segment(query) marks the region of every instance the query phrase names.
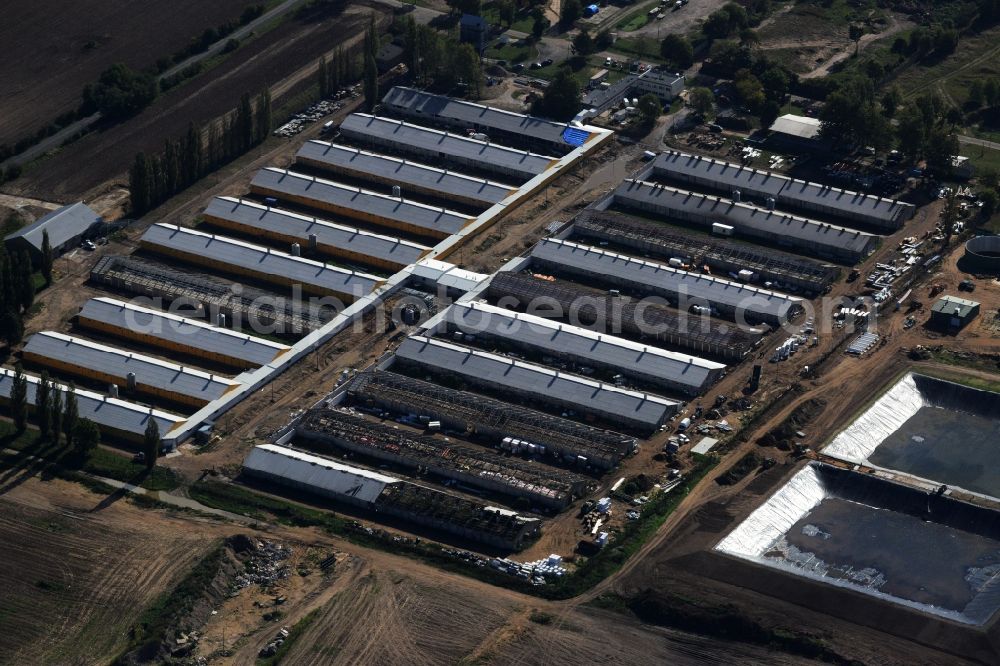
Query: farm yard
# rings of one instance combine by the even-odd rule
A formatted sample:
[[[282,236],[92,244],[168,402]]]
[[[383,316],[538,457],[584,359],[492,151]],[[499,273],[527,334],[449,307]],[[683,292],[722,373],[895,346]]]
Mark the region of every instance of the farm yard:
[[[0,25],[0,42],[5,45],[4,57],[0,59],[0,116],[4,120],[0,129],[0,144],[11,144],[34,133],[60,116],[77,108],[85,85],[95,82],[102,71],[113,64],[121,62],[135,69],[143,69],[184,48],[205,30],[229,21],[238,21],[244,9],[257,3],[253,0],[219,0],[209,3],[192,0],[178,0],[170,3],[126,0],[88,1],[58,4],[21,2],[6,5],[4,20]]]

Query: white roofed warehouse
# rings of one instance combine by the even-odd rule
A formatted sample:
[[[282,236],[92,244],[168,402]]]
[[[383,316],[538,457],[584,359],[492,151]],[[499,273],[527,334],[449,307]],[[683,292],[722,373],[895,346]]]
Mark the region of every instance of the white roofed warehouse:
[[[255,194],[290,201],[296,204],[325,211],[372,224],[396,229],[409,233],[441,240],[460,231],[475,219],[471,216],[441,208],[390,196],[290,171],[272,168],[259,170],[251,182],[251,189]]]
[[[466,205],[486,208],[501,201],[516,192],[518,188],[419,163],[373,153],[342,145],[313,140],[305,143],[295,156],[298,163],[345,176],[363,179],[388,186],[398,186],[404,194],[409,191]]]
[[[50,245],[54,253],[58,255],[74,247],[102,222],[102,218],[94,211],[82,202],[78,202],[60,208],[45,215],[34,222],[6,236],[4,242],[9,252],[27,251],[33,262],[37,265],[41,262],[44,234],[48,234]]]
[[[916,208],[912,204],[796,179],[781,174],[705,157],[674,151],[664,151],[652,163],[653,173],[671,180],[719,191],[735,199],[754,199],[765,205],[770,197],[778,208],[785,207],[837,217],[889,230],[899,229],[914,215]]]
[[[396,349],[395,360],[405,367],[428,370],[439,375],[458,377],[469,384],[482,389],[495,390],[522,400],[568,409],[634,430],[649,433],[654,431],[679,409],[679,403],[659,396],[625,389],[571,374],[423,336],[410,336]]]
[[[543,239],[531,250],[532,262],[551,272],[570,274],[621,287],[645,295],[659,296],[669,301],[671,305],[686,311],[692,306],[710,307],[714,314],[731,319],[743,318],[772,325],[780,325],[803,310],[804,299],[711,276],[684,271],[667,265],[615,253],[594,247],[556,239]]]
[[[91,420],[99,426],[103,437],[112,437],[135,443],[141,443],[150,418],[156,421],[161,437],[167,445],[172,446],[171,431],[185,422],[185,418],[138,404],[114,398],[92,391],[76,388],[74,392],[76,397],[79,417]],[[8,404],[15,374],[13,370],[0,367],[0,402]],[[27,384],[27,405],[33,410],[36,400],[35,392],[40,381],[38,376],[24,374]],[[65,394],[70,388],[61,384],[55,384],[56,388]]]
[[[515,312],[487,304],[473,302],[453,304],[442,316],[447,330],[473,334],[478,337],[560,359],[569,359],[582,366],[599,368],[685,395],[699,395],[721,377],[725,370],[724,364],[635,342],[606,333],[600,333],[547,318]]]
[[[743,237],[847,263],[855,263],[870,255],[877,246],[878,236],[864,232],[726,199],[696,193],[646,181],[627,179],[614,191],[615,204],[709,229],[718,223],[732,226],[737,237]]]
[[[26,363],[48,368],[56,374],[65,373],[105,384],[115,384],[125,392],[133,391],[181,405],[199,408],[239,387],[239,383],[226,377],[183,366],[56,332],[47,331],[33,334],[23,349],[23,357]]]
[[[184,317],[109,298],[102,297],[87,300],[76,319],[82,327],[170,351],[177,352],[243,370],[267,365],[289,350],[288,346]]]
[[[268,444],[254,447],[243,463],[243,471],[249,476],[299,490],[376,513],[412,522],[425,527],[507,550],[517,550],[538,535],[541,523],[537,518],[520,516],[515,512],[488,505],[480,501],[454,495],[362,468],[346,465],[328,458],[281,446]]]
[[[521,150],[417,125],[394,119],[356,113],[348,116],[341,125],[340,132],[344,136],[367,147],[378,147],[414,155],[426,162],[434,164],[441,160],[496,175],[503,179],[526,181],[544,172],[557,162],[557,158]]]
[[[226,197],[215,197],[203,213],[204,219],[213,225],[239,232],[286,243],[290,249],[296,243],[303,249],[353,262],[361,263],[394,272],[418,261],[431,249],[421,244],[276,208],[266,206],[252,201]]]
[[[383,280],[377,276],[353,271],[222,236],[213,235],[182,227],[163,224],[153,224],[139,241],[144,249],[191,263],[288,288],[300,287],[304,293],[321,296],[332,296],[350,303],[373,291]]]

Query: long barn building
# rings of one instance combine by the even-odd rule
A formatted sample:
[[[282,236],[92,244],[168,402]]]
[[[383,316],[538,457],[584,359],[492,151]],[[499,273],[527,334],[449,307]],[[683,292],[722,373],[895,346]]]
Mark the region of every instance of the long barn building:
[[[337,144],[314,140],[305,143],[296,155],[296,162],[333,173],[390,186],[399,186],[403,192],[412,191],[428,196],[472,206],[487,208],[505,199],[517,191],[514,187],[418,163]]]
[[[777,173],[706,157],[668,150],[663,152],[652,163],[653,173],[674,181],[700,186],[735,197],[738,191],[740,198],[754,198],[765,205],[770,197],[780,209],[785,206],[799,210],[833,216],[892,231],[901,228],[905,222],[913,217],[916,208],[912,204],[796,179]]]
[[[185,422],[185,418],[138,404],[110,397],[96,392],[74,388],[80,419],[89,419],[98,425],[103,436],[107,438],[111,437],[135,443],[142,442],[150,419],[155,421],[161,437],[167,437],[171,430]],[[0,402],[9,403],[15,372],[5,368],[0,368]],[[27,385],[27,403],[32,411],[36,401],[36,391],[40,381],[40,377],[24,374]],[[56,383],[54,387],[65,395],[69,390],[68,386]]]
[[[395,85],[383,98],[382,103],[384,107],[396,113],[455,128],[473,130],[487,133],[493,139],[565,154],[592,139],[595,135],[585,129],[569,123],[561,123],[431,93],[421,90]]]
[[[82,327],[152,346],[225,365],[241,371],[270,364],[291,349],[285,345],[188,318],[105,297],[91,299],[85,303],[76,319]]]
[[[389,118],[357,113],[348,116],[341,125],[340,131],[343,136],[365,146],[382,148],[416,156],[426,161],[445,160],[454,164],[493,174],[501,178],[526,181],[544,172],[557,162],[557,158],[475,139]]]
[[[221,271],[288,288],[300,287],[304,293],[320,296],[331,296],[350,303],[370,293],[384,281],[380,277],[334,266],[223,236],[209,234],[178,226],[165,224],[153,224],[139,241],[144,249],[216,271]]]
[[[404,198],[398,198],[291,171],[268,167],[258,171],[251,182],[251,191],[258,195],[290,201],[296,204],[380,226],[399,230],[404,232],[442,240],[460,231],[476,218],[461,213],[408,200]]]
[[[428,246],[394,237],[383,235],[301,214],[231,197],[215,197],[203,213],[205,220],[216,226],[285,243],[290,247],[298,243],[301,248],[347,261],[365,264],[393,272],[416,262],[430,250]]]
[[[23,355],[26,362],[49,368],[58,374],[64,373],[108,384],[114,384],[126,391],[133,391],[190,407],[199,408],[239,387],[239,383],[226,377],[209,373],[56,332],[44,331],[31,336],[24,348]]]
[[[531,250],[532,262],[549,271],[562,272],[621,287],[647,296],[652,295],[667,299],[671,305],[686,311],[692,306],[710,307],[714,314],[736,320],[758,321],[773,325],[780,325],[803,310],[803,299],[741,283],[676,269],[666,265],[615,253],[594,247],[556,239],[543,239]]]
[[[528,401],[576,411],[580,414],[647,433],[653,432],[679,410],[680,403],[659,396],[620,388],[571,374],[423,336],[410,336],[398,347],[395,354],[396,362],[445,376],[457,376],[469,384],[482,389],[497,391]]]
[[[599,368],[685,395],[699,395],[719,379],[726,369],[724,364],[631,341],[606,333],[600,333],[547,318],[512,311],[486,303],[455,303],[443,315],[447,329],[463,334],[468,334],[551,357],[570,360],[582,366]]]
[[[488,505],[480,501],[457,496],[366,469],[346,465],[328,458],[281,446],[268,444],[254,447],[243,463],[243,470],[247,475],[387,516],[411,522],[465,539],[470,539],[499,548],[516,550],[538,535],[541,522],[537,518],[520,516],[515,512]]]
[[[614,202],[618,205],[650,213],[656,216],[680,221],[711,230],[716,223],[731,226],[736,236],[764,242],[779,247],[787,247],[818,256],[854,264],[870,255],[877,246],[878,236],[864,232],[733,201],[696,193],[646,181],[627,179],[614,191]]]

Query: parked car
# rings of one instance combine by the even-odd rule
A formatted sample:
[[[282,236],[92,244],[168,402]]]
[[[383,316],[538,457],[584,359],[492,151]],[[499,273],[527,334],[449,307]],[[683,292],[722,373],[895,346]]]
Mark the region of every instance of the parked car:
[[[545,59],[540,63],[543,67],[547,66],[552,65],[554,61],[553,60],[549,58],[550,59]]]

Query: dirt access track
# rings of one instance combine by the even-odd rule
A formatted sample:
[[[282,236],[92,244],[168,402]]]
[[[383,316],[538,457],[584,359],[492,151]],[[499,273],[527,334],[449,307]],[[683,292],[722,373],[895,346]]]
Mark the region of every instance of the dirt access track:
[[[148,0],[77,0],[73,2],[26,2],[4,3],[4,20],[0,22],[0,43],[5,44],[4,57],[0,62],[0,143],[12,143],[35,132],[62,114],[73,110],[79,105],[84,85],[95,82],[103,70],[115,63],[124,63],[135,69],[145,68],[183,48],[206,29],[239,18],[245,7],[257,4],[260,0],[174,0],[167,2]]]
[[[162,150],[164,139],[182,137],[190,122],[204,124],[221,116],[237,106],[242,93],[255,94],[270,86],[276,110],[283,98],[311,84],[310,77],[320,56],[362,38],[362,26],[374,9],[353,4],[339,14],[313,22],[293,18],[242,47],[220,64],[160,97],[139,115],[124,122],[90,134],[32,165],[21,178],[5,186],[7,193],[32,193],[43,199],[67,202],[89,198],[99,193],[106,182],[124,175],[138,152],[152,153]]]

